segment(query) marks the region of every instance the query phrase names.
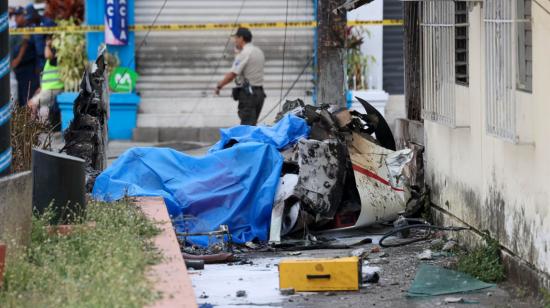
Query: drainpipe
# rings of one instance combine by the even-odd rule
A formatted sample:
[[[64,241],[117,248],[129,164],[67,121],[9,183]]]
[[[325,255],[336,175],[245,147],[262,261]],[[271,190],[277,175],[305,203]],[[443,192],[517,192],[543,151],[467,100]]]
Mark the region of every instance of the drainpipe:
[[[11,161],[12,157],[10,141],[10,123],[11,111],[10,88],[10,68],[9,27],[8,4],[8,0],[0,0],[0,176],[7,175],[10,171]]]

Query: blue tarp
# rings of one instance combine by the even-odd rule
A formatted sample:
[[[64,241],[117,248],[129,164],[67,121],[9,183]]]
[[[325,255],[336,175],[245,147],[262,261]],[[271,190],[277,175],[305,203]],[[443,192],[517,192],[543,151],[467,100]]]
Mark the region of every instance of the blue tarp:
[[[310,129],[305,120],[296,116],[289,114],[287,114],[273,126],[253,126],[241,125],[226,129],[221,129],[221,138],[219,142],[212,146],[208,153],[212,153],[221,149],[232,140],[234,140],[239,143],[252,142],[259,142],[274,145],[277,149],[281,150],[288,146],[288,145],[296,143],[299,139],[309,137]]]
[[[97,178],[93,191],[93,197],[98,200],[107,201],[115,201],[127,196],[163,196],[170,214],[176,221],[181,221],[182,216],[194,218],[175,225],[179,232],[201,232],[217,230],[221,224],[227,224],[234,242],[243,243],[255,239],[267,241],[273,202],[279,181],[283,159],[278,149],[295,142],[302,137],[307,137],[309,130],[304,119],[294,117],[285,117],[284,122],[271,128],[265,127],[258,128],[239,126],[225,131],[224,136],[228,140],[237,138],[241,142],[228,149],[214,151],[202,157],[192,157],[171,149],[163,148],[134,148],[127,151]],[[208,244],[204,237],[190,239],[195,244],[203,246]]]

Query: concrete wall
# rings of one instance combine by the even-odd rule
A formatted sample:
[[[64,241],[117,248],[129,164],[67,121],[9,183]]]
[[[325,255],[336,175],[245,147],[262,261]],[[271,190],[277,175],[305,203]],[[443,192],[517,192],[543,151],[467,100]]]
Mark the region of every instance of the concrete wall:
[[[550,113],[550,55],[550,15],[533,1],[533,94],[518,93],[519,104],[518,110],[522,117],[521,135],[531,142],[515,145],[486,134],[484,79],[484,31],[481,6],[477,4],[470,13],[470,87],[457,86],[457,108],[465,113],[465,127],[452,129],[429,121],[425,121],[426,157],[427,163],[426,180],[432,191],[433,202],[451,215],[480,230],[488,230],[508,250],[507,254],[522,262],[548,284],[550,275],[550,139],[548,135],[550,124],[548,117]],[[550,10],[550,3],[542,2],[546,10]]]
[[[30,240],[30,236],[32,217],[32,175],[30,171],[6,177],[0,179],[0,240],[8,243],[8,250],[13,240],[19,245],[24,245],[28,244]]]

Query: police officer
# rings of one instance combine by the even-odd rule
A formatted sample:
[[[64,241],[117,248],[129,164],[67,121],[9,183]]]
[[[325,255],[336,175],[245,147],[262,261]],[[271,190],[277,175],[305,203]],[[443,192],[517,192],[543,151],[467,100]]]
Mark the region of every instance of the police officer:
[[[222,88],[234,80],[237,86],[233,90],[233,98],[238,101],[238,114],[241,121],[241,125],[256,125],[266,96],[263,89],[264,75],[264,66],[265,58],[263,52],[252,43],[252,35],[249,29],[245,28],[239,28],[235,34],[233,35],[237,52],[232,68],[217,85],[215,92],[218,96]]]

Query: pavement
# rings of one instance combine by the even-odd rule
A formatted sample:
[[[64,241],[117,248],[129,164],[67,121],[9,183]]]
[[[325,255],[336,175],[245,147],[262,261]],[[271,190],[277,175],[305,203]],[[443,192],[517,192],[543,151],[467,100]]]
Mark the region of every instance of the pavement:
[[[199,306],[230,307],[325,307],[329,308],[346,307],[385,307],[389,308],[416,307],[541,307],[540,303],[531,298],[515,296],[515,286],[504,283],[481,291],[459,294],[413,298],[407,296],[407,291],[414,279],[417,268],[422,262],[446,267],[453,263],[453,257],[442,257],[427,261],[422,261],[416,256],[431,246],[429,242],[423,242],[401,247],[382,249],[381,253],[370,253],[365,259],[370,266],[379,267],[380,279],[378,283],[363,285],[359,291],[335,292],[309,292],[286,296],[280,294],[278,286],[278,263],[284,258],[326,258],[347,257],[353,249],[325,250],[312,250],[296,252],[251,252],[239,255],[252,264],[228,264],[206,265],[204,270],[198,271],[193,270],[189,271]],[[467,303],[445,303],[448,297],[461,298]],[[358,247],[370,251],[377,244],[368,244]],[[246,297],[237,297],[236,293],[241,290],[246,291]],[[380,254],[388,256],[380,258]]]
[[[380,267],[380,279],[378,283],[363,285],[359,291],[345,292],[314,292],[298,293],[288,296],[281,295],[279,291],[278,263],[285,258],[332,258],[349,256],[352,250],[363,248],[369,252],[376,246],[381,230],[367,229],[345,234],[335,234],[339,237],[372,237],[373,243],[349,249],[309,250],[290,253],[285,251],[269,252],[257,252],[251,251],[239,254],[240,258],[248,261],[239,263],[207,265],[203,271],[190,270],[189,272],[199,307],[317,307],[321,308],[356,307],[385,307],[389,308],[412,307],[516,307],[520,308],[543,307],[538,301],[524,294],[528,294],[519,286],[506,282],[481,291],[461,294],[415,298],[408,297],[406,292],[414,279],[417,268],[422,262],[447,267],[457,261],[451,257],[439,257],[432,260],[422,261],[416,256],[431,246],[429,242],[422,242],[400,247],[382,249],[381,253],[371,253],[365,258],[369,266]],[[109,166],[125,151],[133,147],[144,147],[151,146],[172,148],[194,156],[204,155],[211,145],[197,142],[169,142],[160,144],[125,141],[110,141],[108,149]],[[469,303],[446,303],[445,299],[450,297],[461,298]],[[237,297],[237,291],[245,291],[247,295]]]

